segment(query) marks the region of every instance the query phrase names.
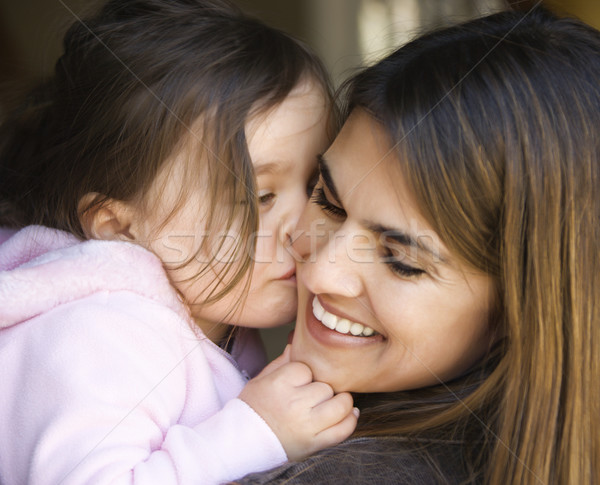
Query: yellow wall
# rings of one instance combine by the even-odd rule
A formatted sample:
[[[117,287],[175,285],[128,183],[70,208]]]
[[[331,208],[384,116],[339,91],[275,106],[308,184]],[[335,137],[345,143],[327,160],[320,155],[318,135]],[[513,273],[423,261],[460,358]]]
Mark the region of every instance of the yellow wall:
[[[579,18],[589,24],[598,29],[600,29],[600,0],[551,0],[547,2],[551,6],[556,6],[559,10]]]

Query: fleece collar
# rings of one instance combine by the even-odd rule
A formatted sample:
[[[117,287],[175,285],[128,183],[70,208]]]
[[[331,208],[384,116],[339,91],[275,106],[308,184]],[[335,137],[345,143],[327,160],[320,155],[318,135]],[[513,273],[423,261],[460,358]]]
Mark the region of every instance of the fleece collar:
[[[187,314],[187,310],[170,284],[161,262],[156,256],[138,245],[123,242],[92,240],[82,242],[66,232],[39,226],[29,226],[19,231],[0,246],[0,328],[8,327],[48,311],[59,305],[79,299],[101,291],[131,291],[166,305],[183,316]]]

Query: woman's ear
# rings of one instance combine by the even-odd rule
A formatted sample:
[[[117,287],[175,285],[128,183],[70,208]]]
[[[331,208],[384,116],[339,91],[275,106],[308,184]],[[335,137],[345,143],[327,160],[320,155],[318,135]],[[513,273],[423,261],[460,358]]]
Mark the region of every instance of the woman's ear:
[[[113,240],[134,241],[135,237],[131,232],[131,227],[135,214],[135,210],[131,204],[121,201],[109,198],[102,202],[97,202],[101,196],[97,193],[87,193],[79,201],[78,208],[80,215],[80,222],[85,235],[88,239]]]

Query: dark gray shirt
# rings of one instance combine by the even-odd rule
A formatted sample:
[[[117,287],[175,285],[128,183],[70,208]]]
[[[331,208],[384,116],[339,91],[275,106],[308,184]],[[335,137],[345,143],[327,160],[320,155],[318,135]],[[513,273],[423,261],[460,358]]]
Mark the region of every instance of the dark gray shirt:
[[[291,462],[266,472],[251,474],[233,483],[247,485],[272,484],[301,485],[325,484],[340,485],[367,484],[382,485],[477,484],[483,482],[470,475],[462,457],[464,442],[423,439],[409,439],[402,437],[354,438],[331,448],[326,449],[300,462]]]

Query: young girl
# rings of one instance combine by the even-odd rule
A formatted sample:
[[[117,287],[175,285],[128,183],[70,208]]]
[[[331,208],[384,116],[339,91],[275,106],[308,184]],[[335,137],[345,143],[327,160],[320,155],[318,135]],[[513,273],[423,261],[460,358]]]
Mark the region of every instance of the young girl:
[[[327,146],[329,87],[321,64],[302,47],[283,34],[244,16],[229,4],[215,0],[113,0],[87,22],[76,22],[65,36],[65,53],[57,63],[55,77],[31,96],[30,102],[3,125],[0,165],[1,225],[15,230],[3,231],[0,249],[0,480],[1,484],[160,483],[219,483],[299,457],[347,438],[357,422],[349,393],[334,395],[329,385],[313,382],[309,367],[281,358],[242,388],[263,365],[254,332],[244,328],[232,335],[231,326],[268,327],[293,320],[296,307],[294,260],[284,247],[304,203],[316,155]]]

